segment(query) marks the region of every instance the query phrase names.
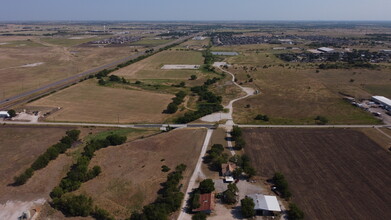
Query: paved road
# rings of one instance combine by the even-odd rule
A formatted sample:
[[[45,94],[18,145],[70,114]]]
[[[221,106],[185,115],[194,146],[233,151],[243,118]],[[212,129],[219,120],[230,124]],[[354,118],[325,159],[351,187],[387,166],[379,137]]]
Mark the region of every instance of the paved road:
[[[92,74],[105,69],[116,67],[117,65],[125,62],[139,57],[146,54],[144,51],[133,55],[129,56],[99,67],[94,68],[67,78],[48,84],[39,88],[24,92],[20,94],[0,100],[0,105],[2,105],[1,109],[5,109],[13,106],[20,103],[16,101],[32,96],[37,93],[42,93],[30,98],[36,98],[43,94],[48,92],[47,90],[51,89],[55,89],[62,88],[80,80]],[[195,36],[196,34],[192,34],[194,35],[184,37],[168,43],[152,48],[156,51],[167,46],[177,43],[180,43]]]
[[[187,128],[198,127],[204,127],[210,129],[214,127],[214,124],[114,124],[92,123],[88,123],[66,122],[41,122],[33,123],[29,122],[13,121],[7,121],[9,120],[4,121],[0,120],[0,124],[21,125],[34,125],[57,126],[83,126],[104,127],[108,127],[131,128],[146,128],[150,127],[153,128],[157,128],[169,126],[175,128],[182,128],[189,127]],[[238,124],[239,127],[246,128],[380,128],[385,127],[391,129],[391,125],[244,125]],[[225,127],[224,125],[220,125],[221,127]]]
[[[201,171],[201,167],[203,158],[204,157],[208,147],[211,138],[214,130],[210,129],[208,129],[198,160],[196,166],[190,179],[189,184],[185,193],[185,196],[183,201],[182,202],[180,214],[178,217],[178,220],[191,220],[191,215],[189,215],[186,211],[186,204],[189,198],[189,194],[191,193],[193,189],[197,187],[196,184],[197,179],[199,176]]]
[[[212,124],[114,124],[92,123],[80,123],[74,122],[76,123],[70,122],[41,122],[33,123],[29,122],[13,121],[4,121],[0,120],[0,124],[19,125],[32,125],[53,126],[83,126],[88,127],[86,126],[97,127],[108,127],[129,128],[155,128],[166,127],[168,126],[174,128],[206,128],[210,129],[214,127],[214,125]]]
[[[238,125],[239,127],[246,128],[376,128],[387,127],[391,128],[391,125]]]

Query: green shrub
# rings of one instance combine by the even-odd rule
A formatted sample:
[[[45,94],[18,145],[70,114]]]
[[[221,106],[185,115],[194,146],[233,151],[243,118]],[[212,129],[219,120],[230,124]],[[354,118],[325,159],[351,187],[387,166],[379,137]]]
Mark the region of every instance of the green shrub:
[[[304,212],[298,208],[299,207],[295,204],[291,203],[289,206],[288,215],[288,219],[293,220],[300,220],[304,219]]]
[[[255,206],[255,205],[252,199],[248,197],[245,197],[245,198],[241,200],[241,210],[243,217],[247,218],[251,218],[251,217],[255,216],[256,213],[254,208]]]

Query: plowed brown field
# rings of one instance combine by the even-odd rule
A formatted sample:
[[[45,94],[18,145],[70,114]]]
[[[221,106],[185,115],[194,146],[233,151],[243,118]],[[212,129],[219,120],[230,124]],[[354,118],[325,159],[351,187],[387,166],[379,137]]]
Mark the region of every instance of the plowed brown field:
[[[276,171],[282,172],[287,180],[293,195],[293,200],[305,213],[307,219],[391,219],[391,190],[390,186],[391,182],[391,155],[366,136],[360,132],[346,129],[273,129],[245,129],[244,134],[247,145],[245,151],[250,156],[258,174],[264,177],[272,177]]]

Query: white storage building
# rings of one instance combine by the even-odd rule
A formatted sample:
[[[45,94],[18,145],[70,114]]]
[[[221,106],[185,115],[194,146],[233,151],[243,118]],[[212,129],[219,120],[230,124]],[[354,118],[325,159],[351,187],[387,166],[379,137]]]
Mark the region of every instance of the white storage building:
[[[0,111],[0,118],[6,118],[10,117],[10,116],[7,111]]]
[[[261,211],[262,213],[262,215],[269,215],[270,212],[281,212],[281,209],[278,201],[276,196],[271,196],[259,194],[253,194],[246,196],[253,200],[255,205],[254,208],[257,211]]]
[[[391,110],[391,100],[383,96],[372,96],[372,100],[377,103],[383,105],[385,109],[390,110]]]

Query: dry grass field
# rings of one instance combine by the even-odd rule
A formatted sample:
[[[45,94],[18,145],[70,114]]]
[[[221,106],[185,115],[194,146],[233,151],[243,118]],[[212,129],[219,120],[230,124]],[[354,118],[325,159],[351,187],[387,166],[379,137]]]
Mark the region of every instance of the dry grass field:
[[[261,177],[271,178],[275,172],[282,172],[286,178],[293,196],[293,200],[304,212],[307,219],[391,219],[391,211],[388,206],[391,202],[391,191],[389,185],[391,181],[390,171],[391,167],[391,159],[389,153],[360,132],[346,129],[276,129],[244,129],[244,135],[247,145],[245,151],[251,157],[253,165]]]
[[[0,203],[3,204],[8,200],[20,200],[25,201],[44,197],[48,197],[48,194],[61,178],[64,170],[69,164],[72,161],[62,155],[57,160],[52,162],[45,168],[39,171],[35,172],[34,176],[23,186],[17,187],[7,186],[13,182],[13,177],[21,173],[30,166],[33,161],[40,155],[45,152],[47,148],[56,143],[64,136],[66,131],[75,128],[71,127],[50,127],[12,126],[2,125],[0,131]],[[48,174],[53,178],[46,179]],[[45,184],[41,183],[45,180]]]
[[[28,104],[27,106],[33,106],[52,107],[54,108],[61,107],[61,110],[49,116],[46,120],[50,121],[89,122],[116,123],[160,123],[164,122],[168,115],[161,113],[171,101],[172,95],[155,93],[147,91],[143,91],[127,89],[114,88],[99,86],[95,80],[88,80]]]
[[[186,190],[187,184],[196,163],[197,159],[196,155],[200,153],[206,130],[202,129],[180,129],[147,138],[129,142],[120,146],[106,148],[98,151],[92,160],[90,166],[98,165],[102,167],[102,173],[96,178],[83,184],[77,192],[89,194],[98,206],[103,207],[120,219],[124,219],[130,216],[132,211],[141,209],[143,205],[148,204],[156,199],[157,195],[157,191],[161,188],[160,184],[166,180],[167,173],[161,172],[161,166],[166,165],[172,169],[181,163],[187,164],[187,168],[184,174],[183,186],[181,187],[182,191]]]
[[[180,80],[184,80],[189,79],[190,76],[194,74],[201,77],[201,71],[197,70],[162,70],[161,67],[166,64],[189,64],[199,65],[203,63],[203,58],[201,52],[189,51],[182,51],[171,50],[167,51],[164,51],[157,54],[141,61],[119,70],[112,74],[122,76],[128,79],[137,79],[141,80],[146,79],[163,79]]]
[[[20,38],[20,41],[9,41],[9,37],[0,37],[0,43],[4,43],[9,42],[10,44],[0,45],[0,75],[3,80],[0,81],[0,97],[5,98],[26,91],[30,90],[57,80],[65,78],[95,67],[111,62],[130,55],[134,53],[134,48],[125,47],[111,48],[100,48],[69,46],[65,47],[43,41],[32,37],[30,41]],[[30,67],[20,67],[24,64],[44,63],[41,65]],[[75,40],[64,39],[64,42],[57,40],[58,42],[68,44],[68,41],[81,41]]]
[[[315,64],[301,64],[285,63],[277,58],[269,48],[272,45],[256,45],[252,48],[248,45],[243,45],[239,46],[216,47],[212,50],[221,51],[235,51],[240,53],[240,55],[226,58],[227,61],[234,65],[228,70],[235,74],[238,82],[244,86],[252,87],[261,92],[260,94],[235,103],[234,118],[237,123],[263,123],[253,119],[257,114],[267,114],[270,118],[270,124],[315,124],[314,118],[319,115],[327,117],[330,124],[374,124],[379,123],[376,119],[366,112],[352,106],[343,100],[339,92],[349,94],[358,98],[369,98],[371,94],[367,91],[367,87],[373,86],[374,89],[378,88],[381,94],[387,95],[389,84],[391,87],[391,72],[386,68],[380,71],[376,70],[355,69],[353,70],[322,70],[316,74]],[[262,50],[259,52],[253,51],[256,49]],[[254,67],[254,71],[249,69]],[[251,78],[254,82],[249,82]],[[245,107],[250,104],[250,108]],[[267,68],[263,68],[266,64]]]
[[[249,74],[254,78],[254,82],[248,85],[254,87],[262,93],[260,94],[235,103],[234,116],[237,123],[254,123],[254,117],[258,114],[265,114],[269,116],[271,124],[315,124],[314,118],[319,114],[328,118],[330,124],[367,124],[378,123],[378,121],[368,113],[352,106],[343,100],[341,96],[331,90],[323,83],[319,80],[312,77],[308,73],[280,67],[272,67],[274,68],[263,69]],[[250,108],[245,107],[250,104]]]

